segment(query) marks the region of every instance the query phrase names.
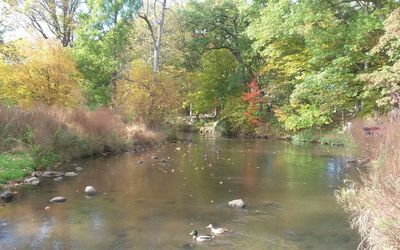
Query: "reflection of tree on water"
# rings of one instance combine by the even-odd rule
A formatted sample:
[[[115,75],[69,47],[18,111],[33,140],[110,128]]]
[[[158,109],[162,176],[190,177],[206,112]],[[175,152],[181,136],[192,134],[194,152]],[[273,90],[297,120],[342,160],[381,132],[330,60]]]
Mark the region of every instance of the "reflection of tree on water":
[[[250,158],[246,158],[247,160],[243,168],[241,176],[242,176],[243,180],[243,186],[245,190],[249,193],[256,191],[257,187],[258,180],[257,176],[256,159],[251,157]]]
[[[190,145],[186,144],[167,146],[138,154],[127,154],[109,158],[90,159],[81,164],[85,170],[78,176],[53,185],[35,187],[30,194],[19,193],[25,197],[0,209],[0,216],[10,220],[9,226],[0,228],[0,249],[22,248],[31,245],[32,240],[36,241],[34,248],[107,249],[147,249],[174,249],[181,244],[192,241],[188,236],[189,231],[195,228],[206,234],[206,225],[212,223],[229,228],[247,237],[229,238],[226,248],[243,246],[247,249],[265,249],[265,245],[274,248],[270,241],[301,248],[310,244],[319,249],[353,249],[352,240],[345,242],[334,241],[339,236],[343,235],[347,226],[346,219],[334,206],[335,201],[331,190],[325,188],[335,180],[340,159],[330,154],[326,155],[316,146],[295,146],[282,142],[273,143],[263,140],[204,140]],[[242,198],[249,205],[247,210],[228,208],[225,203],[235,198]],[[51,205],[50,210],[43,210],[50,197],[60,194],[68,198],[67,203]],[[83,187],[90,184],[100,191],[93,199],[84,198]],[[299,236],[299,241],[288,240],[283,233],[289,230]],[[160,159],[168,159],[168,165],[161,165]],[[158,160],[151,159],[151,155],[158,155]],[[323,248],[329,243],[334,247]],[[312,232],[323,232],[308,236]],[[319,239],[329,239],[328,243]],[[137,163],[139,159],[143,160],[142,164]]]

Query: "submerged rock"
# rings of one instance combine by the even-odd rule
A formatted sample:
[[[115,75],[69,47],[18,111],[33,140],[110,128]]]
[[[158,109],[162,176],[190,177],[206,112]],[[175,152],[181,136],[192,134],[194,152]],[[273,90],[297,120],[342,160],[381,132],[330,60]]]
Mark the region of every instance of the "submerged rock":
[[[82,171],[84,169],[81,167],[76,167],[75,170],[78,171]]]
[[[71,177],[78,176],[78,174],[74,172],[66,172],[64,175],[68,177]]]
[[[229,206],[234,207],[245,208],[246,206],[246,205],[242,199],[235,199],[237,200],[233,200],[229,202],[228,203]]]
[[[48,201],[52,203],[56,203],[65,202],[67,199],[64,197],[60,197],[62,196],[58,197],[55,197]]]
[[[62,181],[63,179],[63,177],[61,176],[59,177],[57,177],[53,180],[56,181]]]
[[[98,192],[96,190],[93,186],[86,186],[85,189],[85,193],[89,195],[94,195]]]
[[[13,193],[11,191],[8,190],[4,191],[4,192],[0,194],[1,199],[5,201],[6,202],[11,202],[13,198]]]

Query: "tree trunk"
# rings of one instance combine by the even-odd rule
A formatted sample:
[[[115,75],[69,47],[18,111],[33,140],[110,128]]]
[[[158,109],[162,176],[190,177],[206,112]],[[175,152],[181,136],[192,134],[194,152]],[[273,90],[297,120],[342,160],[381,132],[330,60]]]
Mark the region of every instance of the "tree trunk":
[[[110,82],[112,90],[111,95],[111,109],[114,110],[115,110],[116,106],[116,99],[117,83],[117,73],[118,72],[114,71],[111,76],[111,82]]]
[[[164,25],[165,15],[166,5],[166,1],[168,0],[163,0],[162,5],[161,16],[160,20],[157,20],[159,27],[158,26],[158,31],[156,41],[154,45],[154,50],[153,67],[153,71],[154,73],[158,73],[159,69],[159,55],[161,43],[161,41]]]

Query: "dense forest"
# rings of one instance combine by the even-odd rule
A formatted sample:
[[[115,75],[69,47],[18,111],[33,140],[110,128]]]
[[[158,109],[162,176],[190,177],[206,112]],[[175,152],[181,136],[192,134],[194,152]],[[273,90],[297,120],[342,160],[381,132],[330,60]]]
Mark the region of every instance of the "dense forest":
[[[161,132],[167,140],[175,140],[175,130],[188,121],[198,129],[212,123],[221,134],[228,136],[240,136],[297,138],[315,134],[340,133],[353,129],[353,137],[375,167],[368,178],[341,191],[337,198],[352,215],[354,225],[358,227],[364,243],[373,248],[399,246],[398,206],[391,199],[400,193],[398,159],[400,142],[395,135],[399,132],[395,122],[388,125],[357,122],[384,117],[392,121],[399,120],[400,88],[400,0],[205,0],[201,1],[145,0],[45,0],[28,1],[2,0],[0,4],[0,152],[0,183],[20,178],[33,170],[46,168],[64,160],[83,156],[113,153],[131,149],[135,146],[160,142]],[[384,131],[384,136],[372,137],[377,130]],[[386,209],[393,213],[382,213]]]
[[[181,2],[153,1],[50,1],[38,1],[3,1],[2,23],[0,98],[4,104],[31,106],[37,103],[66,106],[110,107],[128,120],[142,122],[150,126],[173,123],[178,115],[214,113],[226,134],[244,135],[267,135],[335,127],[343,124],[351,118],[388,112],[398,105],[399,45],[399,1],[381,1],[218,1],[214,0]],[[15,17],[25,21],[24,39],[7,39],[15,27]]]

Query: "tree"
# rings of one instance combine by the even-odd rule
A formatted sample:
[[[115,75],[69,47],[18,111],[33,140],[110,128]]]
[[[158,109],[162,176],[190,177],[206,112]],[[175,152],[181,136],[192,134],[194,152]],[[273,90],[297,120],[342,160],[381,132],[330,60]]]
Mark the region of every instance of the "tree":
[[[400,8],[393,11],[384,23],[384,35],[380,37],[379,42],[370,52],[374,55],[380,55],[383,60],[383,65],[372,72],[360,75],[360,78],[368,83],[364,88],[365,92],[363,94],[365,98],[372,98],[376,103],[377,107],[387,111],[394,107],[399,107],[400,103]]]
[[[152,11],[150,10],[151,6],[149,0],[144,7],[145,12],[139,12],[138,16],[146,22],[150,35],[152,39],[153,47],[153,72],[158,74],[159,68],[159,61],[161,45],[161,40],[164,30],[165,13],[167,8],[167,1],[165,0],[160,1],[154,0],[152,6]],[[158,3],[162,4],[161,5],[160,11],[157,5]]]
[[[179,96],[175,81],[174,76],[165,71],[159,72],[157,76],[157,84],[154,84],[154,73],[151,67],[149,67],[142,61],[136,60],[132,62],[126,78],[120,80],[118,83],[117,99],[118,107],[125,116],[136,122],[142,123],[150,127],[158,128],[164,125],[172,123],[176,119],[175,116],[179,107]]]
[[[191,51],[191,55],[187,57],[188,63],[193,68],[198,67],[200,63],[202,54],[209,50],[226,49],[230,51],[240,66],[239,76],[241,81],[246,82],[253,73],[254,68],[253,59],[250,52],[250,41],[244,32],[248,24],[245,19],[241,7],[246,6],[245,1],[225,1],[208,0],[200,2],[196,1],[191,1],[182,10],[180,14],[188,30],[192,31],[192,39],[187,43]]]
[[[86,13],[81,15],[80,20],[81,23],[78,30],[78,38],[74,47],[74,53],[77,59],[80,70],[87,81],[87,88],[90,94],[89,101],[91,105],[110,105],[115,108],[116,88],[117,81],[124,78],[123,71],[127,66],[131,59],[131,53],[129,40],[132,29],[131,22],[137,13],[140,6],[140,2],[131,0],[115,0],[111,1],[101,0],[90,0],[88,3],[88,9]]]
[[[347,114],[354,115],[367,105],[366,100],[362,98],[363,84],[356,75],[368,71],[375,63],[375,58],[367,54],[368,50],[373,47],[379,37],[382,25],[381,16],[386,14],[395,1],[358,1],[351,3],[344,1],[306,1],[294,2],[282,0],[268,3],[260,12],[259,18],[255,19],[249,27],[246,33],[254,40],[253,47],[263,58],[266,63],[261,69],[264,92],[273,104],[275,114],[286,128],[293,131],[322,127],[333,123],[337,124],[343,121]]]
[[[243,88],[240,84],[239,87],[235,78],[238,66],[238,65],[233,54],[228,49],[221,49],[217,50],[213,50],[208,52],[203,55],[202,62],[203,69],[198,73],[197,86],[194,94],[195,98],[194,108],[195,112],[200,112],[205,113],[209,112],[213,109],[217,109],[217,113],[223,109],[226,98],[233,93],[238,92]]]
[[[4,60],[5,57],[0,58],[0,89],[0,99],[7,102],[25,105],[31,105],[34,103],[44,103],[50,105],[56,104],[70,106],[78,105],[83,102],[81,91],[81,85],[82,79],[76,67],[75,61],[69,48],[66,48],[52,41],[42,42],[38,41],[34,44],[20,42],[16,44],[14,48],[17,48],[19,56],[23,59],[16,61]]]
[[[30,1],[26,0],[22,1],[6,0],[7,3],[15,10],[25,15],[29,20],[32,27],[45,39],[51,38],[53,36],[61,42],[64,47],[71,46],[75,36],[74,32],[77,26],[77,18],[80,8],[83,4],[83,0],[44,0]]]

